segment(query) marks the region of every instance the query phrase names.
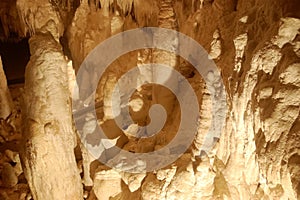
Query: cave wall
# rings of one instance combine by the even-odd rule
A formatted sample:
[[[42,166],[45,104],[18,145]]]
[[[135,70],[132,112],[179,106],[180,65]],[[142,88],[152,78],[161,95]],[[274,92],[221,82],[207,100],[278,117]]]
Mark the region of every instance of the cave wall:
[[[257,0],[207,0],[197,1],[161,0],[93,1],[83,0],[79,3],[75,1],[49,1],[17,0],[16,5],[19,21],[16,25],[4,26],[5,22],[1,16],[4,33],[1,37],[8,37],[9,31],[18,33],[20,37],[27,35],[34,39],[38,34],[51,34],[56,45],[61,47],[60,38],[64,38],[63,48],[68,50],[68,56],[64,62],[71,60],[76,72],[88,53],[101,42],[119,32],[145,26],[154,26],[170,28],[181,32],[193,38],[203,46],[213,59],[221,72],[227,95],[228,114],[220,140],[208,155],[195,160],[195,156],[199,155],[198,149],[203,141],[203,134],[208,131],[211,120],[210,96],[204,82],[191,66],[182,59],[164,52],[141,50],[123,56],[112,64],[99,84],[97,100],[103,101],[103,123],[110,123],[112,118],[110,100],[113,86],[121,75],[136,65],[153,62],[164,62],[174,67],[187,76],[196,73],[188,78],[197,94],[200,106],[200,119],[197,137],[192,147],[180,158],[173,165],[152,173],[130,174],[116,171],[98,164],[93,168],[93,159],[84,158],[85,170],[92,169],[84,176],[91,176],[85,185],[93,185],[88,198],[108,199],[110,195],[114,199],[298,199],[300,194],[300,151],[299,133],[300,72],[300,3],[296,0],[261,1]],[[138,141],[127,138],[122,143],[122,148],[136,152],[148,152],[167,144],[176,133],[176,127],[171,126],[181,120],[176,113],[164,130],[167,134],[159,134],[150,140],[146,141],[142,139]],[[153,102],[147,99],[149,94],[141,94],[146,109]],[[135,116],[139,122],[147,121],[147,116]],[[36,190],[28,177],[32,194]],[[146,88],[152,95],[156,88]],[[35,50],[46,56],[41,47]],[[177,113],[179,105],[175,105],[173,109]],[[170,100],[164,101],[168,105],[174,101]],[[32,61],[30,65],[34,66],[39,64]],[[56,62],[49,56],[49,61]],[[32,60],[36,53],[32,52]],[[104,197],[103,192],[109,193]]]

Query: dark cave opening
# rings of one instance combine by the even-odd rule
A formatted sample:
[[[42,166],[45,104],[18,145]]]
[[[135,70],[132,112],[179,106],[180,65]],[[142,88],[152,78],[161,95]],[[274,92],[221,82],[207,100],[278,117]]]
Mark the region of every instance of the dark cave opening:
[[[22,83],[24,83],[25,68],[30,58],[30,53],[28,39],[30,38],[25,38],[17,42],[15,41],[6,40],[8,41],[0,41],[0,53],[4,70],[7,78],[8,85]]]

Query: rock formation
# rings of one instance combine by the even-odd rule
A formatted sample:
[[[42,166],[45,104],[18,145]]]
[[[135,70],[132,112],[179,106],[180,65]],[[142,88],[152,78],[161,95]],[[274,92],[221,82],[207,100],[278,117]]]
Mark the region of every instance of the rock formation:
[[[0,199],[145,199],[300,199],[300,11],[300,3],[296,0],[261,1],[257,0],[114,0],[2,0],[0,4],[0,40],[17,42],[23,38],[29,38],[31,58],[27,65],[24,84],[7,86],[4,68],[15,66],[0,66]],[[212,112],[217,105],[211,99],[210,86],[188,61],[177,55],[158,49],[139,49],[123,55],[110,64],[99,81],[94,100],[91,95],[80,103],[79,91],[74,78],[84,60],[97,45],[114,35],[132,29],[151,26],[176,30],[194,39],[206,50],[220,72],[226,91],[227,114],[221,137],[214,138],[215,146],[207,153],[200,150],[213,119]],[[155,72],[141,66],[150,63],[165,64],[179,71],[189,82],[197,96],[200,109],[196,137],[188,150],[173,163],[161,169],[149,172],[129,173],[106,166],[93,157],[81,142],[79,132],[84,131],[86,138],[91,137],[97,124],[103,128],[108,138],[100,155],[107,160],[120,153],[111,148],[111,143],[128,152],[146,153],[158,150],[170,143],[176,134],[181,121],[180,106],[174,95],[166,88],[148,83],[155,78]],[[121,76],[136,66],[140,69],[137,82],[146,84],[134,92],[130,100],[130,114],[135,124],[120,128],[115,124],[112,104],[113,90]],[[168,118],[164,127],[158,134],[149,138],[138,138],[137,125],[144,126],[150,123],[148,113],[150,106],[159,103],[167,109]],[[86,115],[95,99],[96,115]],[[74,104],[85,105],[84,110],[76,110],[76,105],[71,105],[70,97],[75,97]],[[81,122],[83,127],[73,126],[72,117]],[[119,167],[131,166],[119,157]],[[181,44],[174,38],[171,45],[177,49]],[[90,138],[95,144],[105,142]],[[214,80],[213,73],[208,79]]]

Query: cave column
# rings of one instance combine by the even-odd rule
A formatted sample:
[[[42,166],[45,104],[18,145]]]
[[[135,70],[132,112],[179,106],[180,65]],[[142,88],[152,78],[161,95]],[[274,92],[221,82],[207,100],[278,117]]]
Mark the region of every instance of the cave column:
[[[35,200],[75,200],[83,199],[83,189],[80,175],[77,165],[74,153],[74,149],[77,144],[76,139],[76,135],[73,128],[68,76],[68,65],[59,42],[59,38],[63,35],[64,27],[62,20],[60,16],[48,0],[17,0],[16,4],[20,18],[26,30],[32,34],[29,40],[30,51],[31,55],[30,60],[26,67],[24,91],[23,95],[21,108],[23,121],[22,134],[23,143],[20,153],[25,176],[28,182],[32,195]]]
[[[22,110],[23,122],[23,134],[24,144],[21,153],[26,179],[27,179],[34,199],[42,200],[47,199],[75,200],[82,199],[82,185],[74,154],[74,148],[76,145],[76,139],[72,124],[71,106],[69,98],[68,82],[67,67],[67,63],[62,52],[60,44],[56,41],[50,33],[44,34],[40,33],[31,37],[29,41],[31,56],[30,60],[26,68]]]
[[[164,28],[176,30],[178,29],[176,15],[173,7],[174,1],[172,0],[160,0],[160,9],[158,17],[158,24],[159,28]],[[167,112],[168,116],[172,113],[174,108],[175,98],[172,92],[166,88],[161,86],[155,85],[153,87],[153,103],[159,104],[163,105]],[[172,53],[158,49],[154,49],[152,58],[153,63],[162,64],[166,65],[175,69],[178,63],[178,59],[176,55]],[[172,38],[171,44],[168,39],[164,45],[169,46],[171,50],[175,47],[178,47],[178,38]],[[160,35],[154,35],[154,43],[157,41],[161,41],[160,37],[169,38],[169,36],[164,36]],[[170,74],[168,78],[167,73],[165,82],[172,81],[172,84],[177,84],[177,80],[169,80]],[[157,76],[159,76],[159,72],[153,71],[153,79],[156,79]],[[157,40],[155,39],[157,36]]]

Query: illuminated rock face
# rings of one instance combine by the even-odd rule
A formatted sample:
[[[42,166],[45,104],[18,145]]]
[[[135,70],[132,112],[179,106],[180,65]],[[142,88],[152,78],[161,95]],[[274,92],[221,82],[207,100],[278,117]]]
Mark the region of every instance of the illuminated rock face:
[[[74,148],[76,145],[76,139],[74,131],[72,127],[71,108],[69,97],[67,69],[67,63],[62,53],[60,44],[56,42],[52,35],[48,33],[38,33],[31,37],[30,44],[31,58],[26,69],[22,111],[23,123],[23,135],[24,143],[21,149],[21,157],[23,164],[25,176],[28,181],[34,199],[78,199],[82,198],[82,192],[81,181],[77,167],[74,152]]]
[[[6,0],[1,4],[0,15],[4,33],[0,38],[8,38],[10,32],[17,32],[22,38],[27,32],[30,36],[31,57],[26,70],[22,108],[23,130],[18,122],[21,116],[5,118],[19,106],[18,100],[15,100],[15,107],[9,103],[10,94],[5,91],[6,83],[0,78],[0,89],[1,117],[0,138],[18,138],[9,134],[9,127],[22,133],[23,144],[20,153],[24,171],[33,199],[81,199],[85,197],[89,199],[266,199],[296,199],[300,197],[300,31],[300,3],[296,0],[257,1],[251,0],[178,1],[173,0],[79,1],[74,0],[58,1],[17,0],[16,5],[10,5]],[[136,132],[133,126],[124,133],[118,129],[112,119],[111,95],[115,84],[122,74],[134,67],[149,63],[159,63],[166,64],[180,71],[188,79],[199,99],[200,112],[198,132],[193,145],[172,165],[151,173],[129,174],[105,167],[94,160],[80,144],[82,151],[76,153],[77,167],[73,149],[76,145],[76,139],[71,120],[72,116],[68,88],[74,88],[74,79],[70,65],[77,71],[84,59],[94,47],[111,36],[123,31],[145,26],[154,26],[177,30],[191,37],[201,44],[215,62],[221,72],[227,95],[228,112],[222,135],[213,150],[207,155],[197,158],[205,134],[210,128],[212,106],[209,93],[204,81],[188,62],[167,52],[153,49],[135,51],[125,55],[113,62],[100,81],[96,96],[96,102],[103,102],[97,110],[98,122],[107,132],[108,137],[118,146],[131,152],[144,153],[159,149],[168,144],[176,133],[180,121],[179,106],[172,95],[160,87],[148,85],[135,93],[130,103],[132,117],[140,126],[149,123],[148,110],[153,103],[160,103],[166,107],[170,118],[166,125],[160,133],[148,139],[136,139],[132,137]],[[3,167],[2,176],[9,181],[0,185],[6,188],[18,187],[22,170],[10,165],[11,159],[3,158],[0,163]],[[156,73],[141,67],[139,82],[149,82]],[[83,192],[77,165],[84,172],[83,185],[92,187]],[[63,53],[59,40],[62,35],[65,40]],[[67,60],[63,54],[67,54],[72,62]],[[8,24],[14,18],[17,22]],[[109,153],[103,156],[110,157]]]

